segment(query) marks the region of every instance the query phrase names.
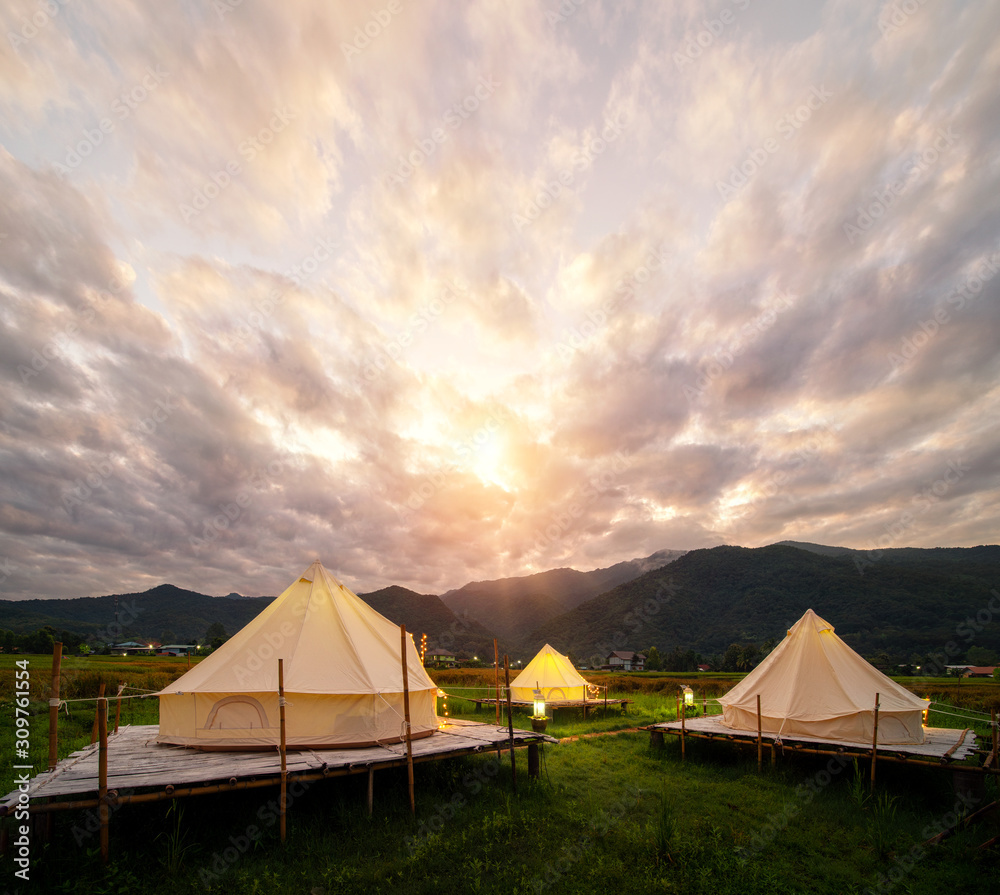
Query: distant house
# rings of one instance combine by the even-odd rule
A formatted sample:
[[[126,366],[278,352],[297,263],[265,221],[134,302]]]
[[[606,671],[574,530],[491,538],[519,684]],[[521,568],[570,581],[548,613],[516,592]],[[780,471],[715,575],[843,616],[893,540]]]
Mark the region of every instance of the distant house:
[[[197,652],[197,645],[168,644],[157,647],[157,656],[187,656]]]
[[[996,666],[969,666],[965,676],[970,677],[981,677],[988,678],[992,677]]]
[[[455,655],[441,654],[432,654],[427,657],[427,664],[434,665],[453,665],[458,664]]]
[[[707,672],[711,670],[711,666],[707,664],[701,664],[696,667],[699,672]]]
[[[646,658],[643,654],[636,653],[633,651],[628,650],[626,651],[614,651],[607,656],[607,665],[611,670],[640,671],[644,670]]]
[[[129,641],[111,645],[111,654],[124,656],[128,655],[151,654],[154,649],[154,645],[147,643],[144,644],[133,641]]]

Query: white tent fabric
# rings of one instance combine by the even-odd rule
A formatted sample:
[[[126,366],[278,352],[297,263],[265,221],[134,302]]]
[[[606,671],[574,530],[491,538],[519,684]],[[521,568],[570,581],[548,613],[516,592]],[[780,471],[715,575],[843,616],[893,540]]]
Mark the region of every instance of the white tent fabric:
[[[873,667],[839,638],[831,625],[809,609],[788,632],[786,637],[759,666],[720,699],[723,709],[723,725],[734,729],[757,731],[756,696],[760,695],[762,731],[782,735],[804,735],[828,741],[871,743],[874,729],[874,709],[876,693],[879,697],[878,744],[911,744],[924,742],[922,714],[930,701],[920,699]]]
[[[567,656],[562,655],[547,643],[520,673],[511,684],[511,698],[515,700],[532,701],[535,688],[540,689],[547,704],[563,701],[581,700],[586,698],[588,683],[575,669]]]
[[[400,627],[382,616],[339,582],[317,561],[270,605],[228,641],[160,693],[160,726],[158,742],[220,750],[271,748],[279,743],[278,658],[283,659],[287,746],[291,748],[356,746],[399,741],[405,737]],[[426,736],[437,730],[436,686],[422,666],[411,636],[407,635],[407,667],[412,736]]]

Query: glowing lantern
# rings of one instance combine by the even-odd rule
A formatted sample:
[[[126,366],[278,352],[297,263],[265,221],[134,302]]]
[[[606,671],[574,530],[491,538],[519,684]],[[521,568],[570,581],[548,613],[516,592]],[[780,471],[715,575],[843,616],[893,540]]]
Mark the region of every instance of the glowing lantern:
[[[540,718],[544,718],[546,711],[546,704],[542,692],[538,689],[534,689],[533,694],[533,717]]]
[[[684,698],[684,702],[685,706],[693,706],[694,702],[694,692],[690,686],[686,685],[683,689]]]

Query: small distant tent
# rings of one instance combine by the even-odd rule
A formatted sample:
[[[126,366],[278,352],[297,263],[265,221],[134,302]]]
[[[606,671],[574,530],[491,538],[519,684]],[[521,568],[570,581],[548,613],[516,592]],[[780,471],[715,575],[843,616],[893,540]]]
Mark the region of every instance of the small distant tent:
[[[286,706],[286,743],[289,748],[349,747],[399,741],[405,736],[400,627],[383,617],[337,580],[317,561],[271,604],[222,646],[160,693],[160,725],[158,742],[225,751],[273,748],[279,743],[278,659],[282,658]],[[425,671],[409,634],[406,651],[412,737],[428,736],[437,730],[436,686]]]
[[[512,700],[531,701],[536,688],[540,689],[546,702],[551,704],[566,701],[582,700],[586,698],[588,683],[575,669],[567,656],[562,655],[547,643],[511,683],[511,696]]]
[[[757,699],[760,695],[761,728],[766,733],[810,736],[826,741],[872,743],[875,697],[879,695],[878,744],[917,744],[925,742],[921,716],[930,701],[921,699],[874,668],[836,635],[833,626],[810,609],[789,630],[786,637],[757,668],[720,699],[723,709],[723,725],[734,729],[757,731]]]

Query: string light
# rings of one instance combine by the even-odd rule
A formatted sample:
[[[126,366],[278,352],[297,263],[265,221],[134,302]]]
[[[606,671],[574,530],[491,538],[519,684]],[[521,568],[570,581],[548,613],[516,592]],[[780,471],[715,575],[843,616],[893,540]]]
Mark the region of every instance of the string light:
[[[425,632],[421,637],[420,654],[420,660],[422,665],[425,665],[425,659],[427,647],[427,636]]]
[[[442,709],[443,716],[445,720],[439,724],[439,728],[444,728],[448,722],[449,713],[447,699],[448,695],[444,690],[439,688],[437,691],[437,696],[443,700]]]

